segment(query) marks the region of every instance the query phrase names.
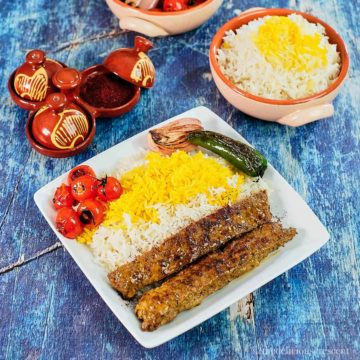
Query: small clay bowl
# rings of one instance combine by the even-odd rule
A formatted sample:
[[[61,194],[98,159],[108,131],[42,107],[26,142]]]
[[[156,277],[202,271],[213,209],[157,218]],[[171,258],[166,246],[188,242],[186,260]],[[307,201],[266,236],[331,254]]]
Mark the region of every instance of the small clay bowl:
[[[46,100],[42,101],[34,101],[27,99],[22,98],[22,97],[17,94],[14,87],[15,75],[17,70],[15,70],[11,75],[8,81],[8,89],[11,97],[14,102],[20,107],[24,109],[29,111],[33,111],[37,110],[43,106],[44,106]],[[60,64],[66,69],[66,65],[59,61],[55,61]]]
[[[74,90],[74,94],[75,100],[81,107],[85,108],[92,113],[93,117],[97,118],[110,117],[116,117],[128,112],[137,104],[140,98],[140,87],[127,82],[123,79],[119,78],[114,75],[114,79],[116,78],[119,83],[123,83],[125,87],[126,86],[131,89],[131,94],[126,102],[125,102],[119,106],[113,107],[99,107],[91,103],[88,100],[84,99],[84,95],[83,91],[86,86],[88,81],[97,76],[105,74],[113,74],[102,65],[95,65],[86,69],[81,72],[81,80],[80,85]]]
[[[96,130],[96,126],[95,117],[89,111],[84,108],[81,109],[87,117],[89,121],[89,132],[85,140],[71,149],[50,149],[37,142],[34,137],[32,133],[32,122],[36,112],[30,112],[25,128],[27,138],[30,144],[35,150],[43,155],[54,158],[64,158],[76,155],[82,152],[92,143]]]
[[[281,124],[295,127],[328,117],[333,115],[334,109],[332,102],[339,92],[346,78],[349,68],[349,56],[344,42],[339,34],[325,22],[309,14],[289,9],[276,9],[254,8],[243,12],[238,16],[225,23],[218,31],[211,42],[210,49],[210,65],[214,81],[222,95],[235,107],[245,113],[257,118],[264,120],[277,122]],[[248,93],[239,88],[234,84],[223,74],[217,61],[217,56],[218,50],[221,46],[226,32],[230,30],[234,30],[248,23],[253,20],[268,16],[287,16],[291,14],[299,14],[311,23],[320,23],[324,28],[331,44],[337,44],[337,50],[340,54],[341,60],[341,68],[338,77],[328,88],[321,92],[305,98],[282,100],[276,100],[265,98]]]

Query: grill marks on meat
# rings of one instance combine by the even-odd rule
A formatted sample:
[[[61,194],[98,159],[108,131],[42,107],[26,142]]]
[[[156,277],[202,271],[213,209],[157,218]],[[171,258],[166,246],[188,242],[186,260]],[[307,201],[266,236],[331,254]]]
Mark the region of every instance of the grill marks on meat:
[[[198,305],[209,295],[222,288],[230,282],[255,267],[271,253],[292,239],[297,234],[294,228],[285,229],[278,223],[268,223],[234,240],[181,271],[158,287],[144,294],[135,308],[136,315],[142,322],[142,329],[146,331],[152,331],[171,321],[181,312],[192,308]]]
[[[231,206],[223,207],[214,213],[191,224],[166,240],[161,244],[140,255],[133,261],[119,267],[108,275],[111,284],[124,298],[129,299],[133,298],[139,289],[163,279],[172,274],[177,272],[200,257],[217,249],[231,239],[254,229],[261,225],[270,221],[272,216],[270,211],[267,192],[262,190]]]

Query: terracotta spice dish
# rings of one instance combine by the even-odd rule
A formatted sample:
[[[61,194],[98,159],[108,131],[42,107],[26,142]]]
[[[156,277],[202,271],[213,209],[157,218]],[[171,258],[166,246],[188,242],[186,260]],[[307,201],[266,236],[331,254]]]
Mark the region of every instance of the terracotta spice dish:
[[[30,144],[37,151],[44,155],[57,158],[73,156],[86,149],[91,143],[95,134],[97,118],[106,117],[117,117],[131,110],[139,102],[141,88],[151,88],[155,80],[155,69],[147,53],[153,46],[152,42],[138,35],[135,39],[134,48],[124,49],[118,49],[108,55],[103,64],[94,65],[80,72],[57,61],[47,58],[45,53],[40,50],[33,50],[28,53],[25,62],[9,77],[8,88],[13,101],[22,108],[31,111],[26,124],[26,134]]]

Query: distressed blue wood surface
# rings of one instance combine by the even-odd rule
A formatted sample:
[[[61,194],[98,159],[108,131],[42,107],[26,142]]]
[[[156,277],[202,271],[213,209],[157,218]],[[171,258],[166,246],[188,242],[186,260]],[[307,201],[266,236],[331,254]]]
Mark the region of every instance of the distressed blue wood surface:
[[[193,32],[170,38],[154,40],[156,48],[150,53],[157,69],[157,83],[152,90],[143,92],[140,102],[133,111],[118,119],[98,121],[96,139],[87,151],[73,158],[56,160],[44,157],[31,150],[26,140],[24,129],[27,113],[10,102],[6,87],[8,75],[21,63],[25,52],[32,48],[43,48],[51,56],[79,69],[98,63],[113,49],[131,45],[134,34],[120,32],[115,19],[102,1],[2,0],[0,8],[0,69],[0,178],[1,182],[0,201],[0,359],[143,359],[264,359],[281,358],[322,359],[334,358],[355,359],[360,357],[359,250],[359,191],[360,165],[359,154],[360,116],[359,1],[337,0],[326,1],[266,0],[255,2],[248,0],[225,0],[221,9],[208,23]],[[32,196],[36,190],[66,170],[148,127],[197,105],[206,105],[216,112],[265,154],[271,162],[305,199],[329,230],[332,238],[325,247],[304,262],[218,315],[176,339],[156,349],[146,350],[137,344],[106,306],[70,257],[56,241],[55,237],[35,207]],[[292,129],[252,119],[231,107],[222,97],[209,77],[207,52],[212,36],[222,23],[234,16],[239,9],[243,10],[253,6],[288,7],[310,12],[326,21],[341,33],[348,45],[352,60],[349,79],[335,102],[336,114],[333,118],[296,129]]]

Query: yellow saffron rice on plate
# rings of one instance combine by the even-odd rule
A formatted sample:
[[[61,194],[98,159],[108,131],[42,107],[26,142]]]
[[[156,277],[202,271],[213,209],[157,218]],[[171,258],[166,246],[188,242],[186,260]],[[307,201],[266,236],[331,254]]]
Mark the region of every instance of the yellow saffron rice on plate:
[[[125,172],[120,171],[119,178],[124,190],[123,195],[117,200],[110,202],[103,222],[98,229],[92,231],[86,230],[77,240],[89,244],[97,261],[110,271],[117,266],[132,260],[138,254],[151,248],[190,223],[198,220],[222,207],[233,203],[239,199],[242,193],[260,185],[250,180],[245,174],[237,171],[222,159],[199,152],[191,154],[182,151],[178,151],[169,156],[165,156],[152,152],[147,153],[140,164]]]

